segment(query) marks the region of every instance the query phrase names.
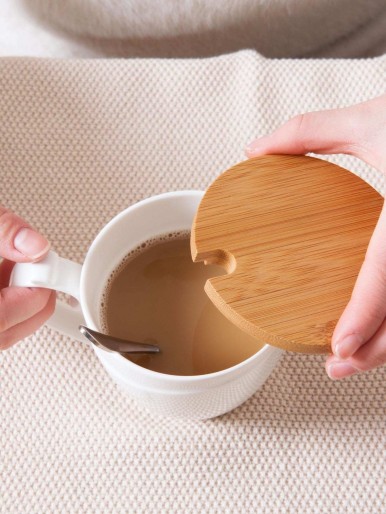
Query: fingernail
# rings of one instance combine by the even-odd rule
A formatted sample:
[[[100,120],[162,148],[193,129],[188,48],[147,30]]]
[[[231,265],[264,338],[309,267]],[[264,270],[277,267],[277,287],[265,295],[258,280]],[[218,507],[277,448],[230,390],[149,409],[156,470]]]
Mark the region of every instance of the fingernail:
[[[358,372],[352,365],[346,362],[331,362],[327,367],[327,371],[328,375],[331,379],[336,380],[344,378],[352,375]]]
[[[19,230],[14,239],[14,247],[21,253],[25,256],[31,259],[35,260],[47,252],[50,246],[47,240],[40,234],[29,228],[23,228]]]
[[[254,154],[258,153],[260,149],[262,149],[265,138],[264,136],[253,141],[245,147],[245,152],[247,155]]]
[[[353,355],[363,344],[363,339],[359,335],[355,334],[350,335],[345,337],[338,341],[334,346],[334,352],[337,357],[341,359],[346,359]]]

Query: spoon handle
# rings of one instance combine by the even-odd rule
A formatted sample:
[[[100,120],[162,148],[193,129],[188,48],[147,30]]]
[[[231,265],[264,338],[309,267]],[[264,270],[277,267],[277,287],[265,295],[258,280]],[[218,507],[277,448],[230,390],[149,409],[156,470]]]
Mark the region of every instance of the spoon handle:
[[[160,353],[160,347],[154,345],[134,342],[129,341],[100,333],[80,324],[79,328],[80,332],[91,342],[98,347],[108,351],[123,353],[131,353],[135,354],[144,353]]]

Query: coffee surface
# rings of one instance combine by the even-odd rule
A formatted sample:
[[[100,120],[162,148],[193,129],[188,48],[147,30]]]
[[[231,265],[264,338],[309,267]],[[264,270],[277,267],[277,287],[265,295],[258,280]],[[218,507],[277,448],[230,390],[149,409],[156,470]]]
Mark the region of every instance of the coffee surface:
[[[130,356],[130,360],[141,366],[159,372],[177,375],[197,375],[215,372],[235,365],[253,355],[263,346],[261,342],[243,332],[224,317],[208,298],[204,290],[205,283],[208,278],[224,273],[221,267],[199,263],[193,263],[190,250],[189,232],[166,235],[156,240],[145,243],[127,256],[111,275],[106,287],[101,307],[102,328],[110,335],[135,341],[156,344],[162,349],[160,354]]]

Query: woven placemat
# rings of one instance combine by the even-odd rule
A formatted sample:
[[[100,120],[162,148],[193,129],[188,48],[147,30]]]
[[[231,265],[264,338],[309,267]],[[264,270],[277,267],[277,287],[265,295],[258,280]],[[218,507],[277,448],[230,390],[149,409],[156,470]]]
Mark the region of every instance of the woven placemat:
[[[286,354],[262,389],[236,411],[210,421],[194,422],[159,418],[142,409],[114,386],[90,348],[45,328],[0,355],[0,512],[5,514],[80,513],[297,513],[372,514],[385,512],[386,486],[386,450],[385,367],[341,382],[331,382],[324,372],[323,357]],[[0,155],[1,201],[42,231],[61,255],[81,262],[93,238],[110,218],[135,201],[160,192],[188,188],[204,189],[219,173],[244,158],[243,147],[257,134],[264,134],[289,117],[303,111],[344,106],[376,96],[385,90],[386,58],[352,61],[335,60],[308,61],[266,60],[249,51],[207,60],[88,60],[70,61],[8,58],[0,60]],[[381,175],[353,158],[340,156],[330,159],[350,168],[382,191]]]

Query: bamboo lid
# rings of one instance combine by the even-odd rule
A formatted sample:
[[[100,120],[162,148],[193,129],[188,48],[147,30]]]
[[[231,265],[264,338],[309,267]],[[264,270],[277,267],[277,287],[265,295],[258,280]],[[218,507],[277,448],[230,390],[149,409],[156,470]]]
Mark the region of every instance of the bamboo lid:
[[[205,288],[206,293],[223,314],[243,330],[265,342],[287,350],[305,353],[325,353],[330,351],[331,337],[337,321],[348,302],[371,236],[382,207],[383,199],[371,186],[349,171],[323,160],[304,156],[264,156],[245,161],[231,168],[218,177],[207,190],[199,206],[192,229],[191,244],[193,260],[221,264],[228,273],[208,279]]]

